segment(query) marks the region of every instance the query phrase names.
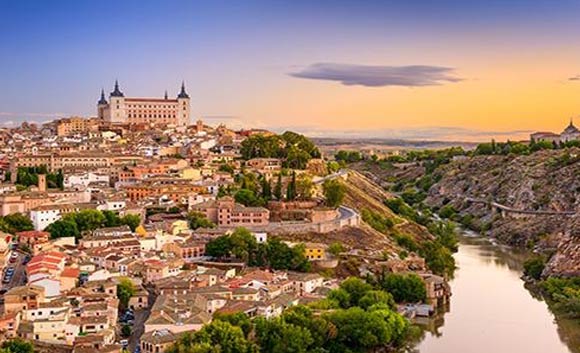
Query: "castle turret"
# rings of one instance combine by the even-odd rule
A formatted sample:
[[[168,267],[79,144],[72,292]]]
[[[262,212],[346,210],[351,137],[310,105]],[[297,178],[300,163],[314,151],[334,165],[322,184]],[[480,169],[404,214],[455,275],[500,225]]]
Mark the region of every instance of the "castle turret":
[[[177,118],[179,126],[185,126],[189,125],[190,121],[190,98],[185,89],[184,81],[182,81],[181,90],[177,97],[178,105],[178,110],[177,114],[178,114]]]
[[[101,95],[99,100],[97,103],[97,108],[98,112],[97,114],[98,118],[103,119],[107,118],[108,108],[108,103],[106,99],[105,98],[104,89],[101,90]]]
[[[110,94],[110,102],[109,106],[110,114],[110,121],[114,123],[123,123],[127,121],[127,118],[125,106],[125,99],[124,95],[122,91],[120,91],[118,82],[116,79],[114,89]]]
[[[114,91],[110,93],[110,96],[113,97],[124,97],[123,91],[122,93],[119,88],[118,80],[115,81]]]

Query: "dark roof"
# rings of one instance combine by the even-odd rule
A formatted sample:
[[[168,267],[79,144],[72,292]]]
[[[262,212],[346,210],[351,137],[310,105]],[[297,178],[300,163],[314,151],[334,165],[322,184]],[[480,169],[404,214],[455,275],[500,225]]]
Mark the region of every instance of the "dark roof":
[[[108,104],[107,100],[105,99],[104,90],[102,89],[100,98],[98,102],[98,104]]]
[[[182,82],[181,90],[177,97],[178,98],[190,98],[188,94],[186,93],[185,88],[184,82]]]
[[[110,93],[110,96],[113,97],[124,97],[124,94],[120,91],[117,79],[115,82],[115,84],[114,91]]]

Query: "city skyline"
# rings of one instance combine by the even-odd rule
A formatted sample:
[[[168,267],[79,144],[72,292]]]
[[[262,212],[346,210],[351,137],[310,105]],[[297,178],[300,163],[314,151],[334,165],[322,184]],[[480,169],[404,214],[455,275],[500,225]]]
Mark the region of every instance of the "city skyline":
[[[102,89],[110,93],[116,78],[130,96],[149,97],[175,96],[183,79],[191,96],[192,119],[201,118],[211,123],[224,122],[233,127],[258,127],[276,130],[293,129],[312,135],[471,140],[521,138],[536,130],[561,131],[571,117],[580,114],[577,102],[580,94],[580,48],[574,44],[580,30],[575,22],[580,9],[578,2],[518,1],[435,2],[359,2],[339,1],[330,4],[303,2],[165,2],[101,2],[98,8],[89,3],[30,1],[0,4],[0,42],[6,55],[0,56],[0,123],[7,125],[25,120],[40,122],[70,115],[96,116],[95,104]]]

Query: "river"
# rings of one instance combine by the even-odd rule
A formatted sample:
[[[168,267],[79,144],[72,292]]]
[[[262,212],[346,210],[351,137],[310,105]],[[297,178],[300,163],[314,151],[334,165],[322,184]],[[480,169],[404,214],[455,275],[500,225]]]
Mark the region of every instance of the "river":
[[[455,256],[458,268],[450,283],[453,293],[448,311],[432,321],[423,339],[415,349],[415,352],[428,353],[574,353],[580,352],[580,340],[578,340],[578,325],[568,321],[559,319],[557,324],[554,316],[543,300],[536,298],[524,287],[524,283],[520,278],[525,254],[506,247],[491,244],[486,238],[462,237],[459,249]]]

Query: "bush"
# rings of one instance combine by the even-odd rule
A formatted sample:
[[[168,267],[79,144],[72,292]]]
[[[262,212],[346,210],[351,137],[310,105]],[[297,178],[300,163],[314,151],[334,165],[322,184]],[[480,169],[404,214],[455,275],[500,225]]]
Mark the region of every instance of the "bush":
[[[336,208],[342,203],[345,196],[346,192],[345,186],[339,181],[335,179],[324,181],[323,186],[323,191],[325,198],[325,204],[329,207]]]
[[[524,274],[536,280],[540,279],[545,266],[545,258],[542,256],[534,256],[524,262]]]
[[[361,211],[361,216],[364,222],[368,224],[374,229],[380,232],[385,233],[389,230],[394,226],[394,222],[391,218],[385,217],[369,209],[365,208]]]
[[[457,212],[457,210],[451,205],[446,205],[442,207],[439,212],[439,216],[442,218],[450,218],[454,216]]]

